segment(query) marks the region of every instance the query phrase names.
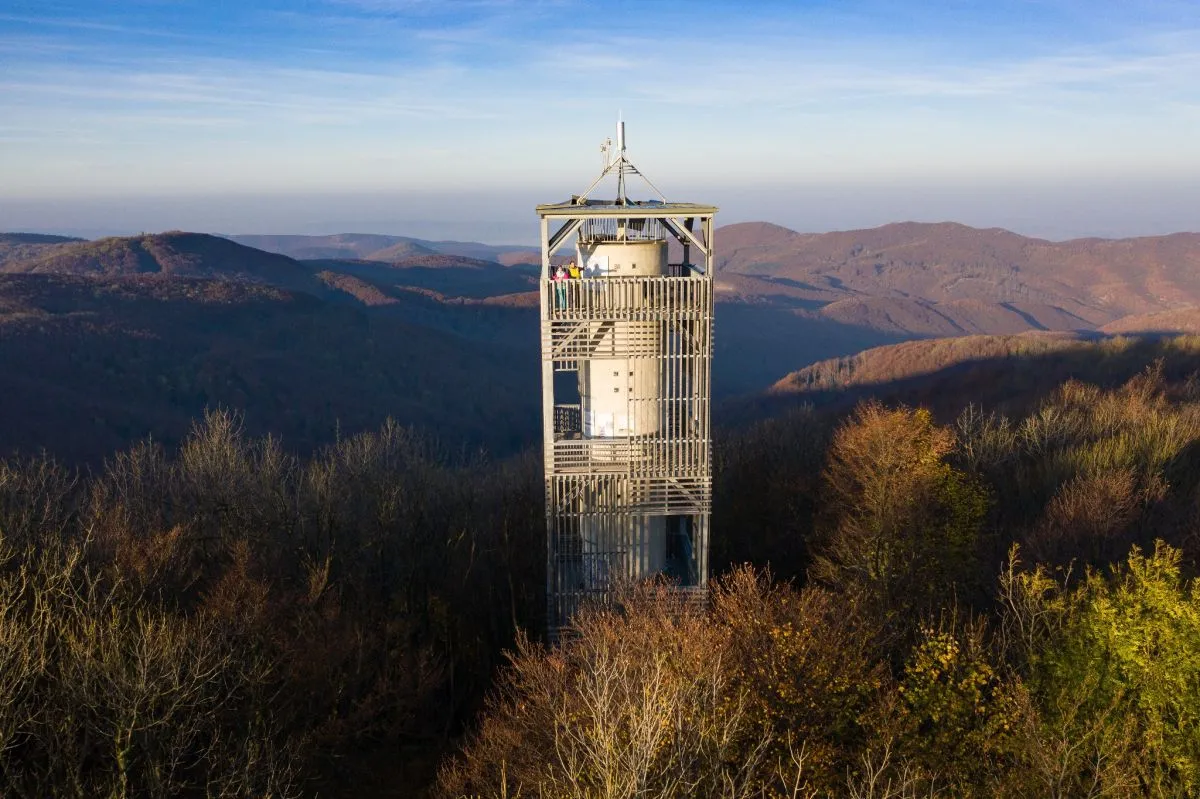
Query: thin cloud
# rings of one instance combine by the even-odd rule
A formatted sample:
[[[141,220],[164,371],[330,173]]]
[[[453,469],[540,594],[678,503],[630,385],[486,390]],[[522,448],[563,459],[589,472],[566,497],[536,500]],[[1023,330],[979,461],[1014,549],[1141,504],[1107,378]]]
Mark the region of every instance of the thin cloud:
[[[156,70],[148,66],[136,69],[81,70],[63,69],[26,74],[21,78],[0,79],[0,109],[22,97],[27,105],[74,107],[79,114],[112,120],[127,118],[131,124],[153,123],[155,119],[185,119],[188,114],[164,113],[163,109],[185,109],[203,107],[228,111],[227,120],[270,113],[276,123],[287,122],[348,126],[371,120],[412,117],[444,119],[483,120],[493,114],[475,103],[463,104],[447,98],[439,89],[462,76],[453,68],[426,68],[382,74],[335,70],[283,68],[267,69],[230,60],[220,61],[203,60],[173,64],[170,70]],[[146,116],[144,106],[155,106],[157,113]]]
[[[283,10],[239,9],[239,27],[213,47],[181,47],[152,36],[104,36],[111,19],[57,27],[52,19],[23,36],[8,30],[0,41],[0,119],[34,120],[5,151],[6,181],[41,181],[30,152],[66,151],[72,129],[87,128],[100,143],[71,153],[85,163],[134,159],[138,147],[185,150],[226,171],[213,181],[291,180],[287,159],[320,162],[323,176],[359,159],[381,164],[399,146],[426,154],[408,170],[378,177],[381,182],[419,171],[431,183],[440,171],[497,180],[574,152],[583,136],[576,121],[591,125],[623,108],[649,127],[702,117],[713,136],[661,154],[664,175],[714,150],[711,141],[732,135],[756,145],[722,157],[720,168],[740,174],[909,170],[977,168],[1003,170],[1033,154],[1071,147],[1077,163],[1150,163],[1163,151],[1185,158],[1197,147],[1154,137],[1182,135],[1200,102],[1200,34],[1193,30],[1125,34],[1111,41],[1013,42],[964,54],[958,45],[928,46],[879,27],[841,36],[806,27],[798,16],[776,26],[730,13],[684,14],[651,35],[629,27],[592,25],[605,14],[582,3],[569,14],[557,13],[564,3],[523,3],[495,0],[450,4],[419,0],[339,0]],[[1120,121],[1121,132],[1068,144],[1046,121],[1076,129],[1101,117]],[[287,145],[289,158],[265,162],[262,154]],[[164,173],[189,167],[163,158]],[[802,149],[791,144],[798,135],[810,137]],[[538,123],[567,116],[571,125]],[[377,180],[365,169],[354,180]],[[886,117],[888,131],[870,122]]]
[[[187,39],[197,41],[214,41],[208,37],[201,37],[175,30],[134,26],[118,23],[104,22],[84,19],[44,16],[26,16],[7,14],[0,14],[0,22],[12,22],[44,28],[55,28],[125,34],[174,39]]]
[[[887,53],[875,53],[869,58],[855,51],[814,59],[780,41],[766,42],[755,48],[699,48],[720,54],[688,62],[683,52],[643,38],[616,38],[582,47],[557,47],[538,63],[536,69],[565,75],[568,81],[586,80],[600,70],[621,71],[635,75],[626,86],[631,94],[652,102],[701,107],[853,100],[872,97],[949,98],[1017,97],[1027,92],[1053,94],[1088,89],[1109,92],[1171,90],[1196,91],[1200,84],[1200,53],[1186,37],[1175,37],[1170,50],[1119,52],[1068,53],[969,65],[907,63],[904,59],[890,60]],[[649,77],[669,72],[681,76],[673,81],[635,79],[639,70]],[[637,58],[613,53],[638,53]]]

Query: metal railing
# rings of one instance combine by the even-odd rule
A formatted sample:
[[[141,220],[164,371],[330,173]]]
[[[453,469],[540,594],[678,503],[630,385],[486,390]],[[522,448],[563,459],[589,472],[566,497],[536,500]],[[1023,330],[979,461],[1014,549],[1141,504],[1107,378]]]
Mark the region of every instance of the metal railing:
[[[584,438],[569,431],[557,435],[551,450],[554,471],[566,473],[617,472],[640,476],[653,476],[657,474],[700,474],[711,468],[709,461],[710,445],[706,439],[650,438]]]
[[[594,471],[589,473],[561,473],[554,475],[550,482],[549,491],[553,513],[563,518],[591,514],[625,514],[633,512],[646,514],[703,513],[711,508],[712,497],[711,478],[706,475],[674,476],[662,475],[636,477],[618,472],[603,473]]]
[[[636,217],[632,218],[604,217],[584,219],[580,227],[579,240],[584,243],[630,241],[665,241],[669,233],[660,219]]]
[[[600,321],[650,321],[689,318],[702,318],[711,314],[711,282],[691,277],[658,276],[654,277],[618,277],[554,280],[549,278],[541,281],[542,301],[550,320]]]

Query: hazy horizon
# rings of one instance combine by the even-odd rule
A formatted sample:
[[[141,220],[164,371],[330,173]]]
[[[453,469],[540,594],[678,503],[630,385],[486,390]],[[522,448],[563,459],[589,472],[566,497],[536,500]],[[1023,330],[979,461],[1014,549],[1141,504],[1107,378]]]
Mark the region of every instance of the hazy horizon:
[[[528,190],[466,194],[434,193],[317,194],[313,193],[40,198],[33,200],[0,199],[0,231],[49,233],[93,238],[177,229],[220,234],[298,234],[371,233],[504,244],[535,245],[538,236],[534,204],[564,200],[572,191]],[[671,194],[676,199],[718,204],[718,225],[761,220],[807,233],[867,228],[897,222],[956,222],[980,228],[1000,227],[1022,235],[1059,241],[1082,237],[1120,238],[1200,231],[1200,182],[1164,185],[1147,182],[1140,184],[998,186],[915,184],[738,188],[709,187]]]

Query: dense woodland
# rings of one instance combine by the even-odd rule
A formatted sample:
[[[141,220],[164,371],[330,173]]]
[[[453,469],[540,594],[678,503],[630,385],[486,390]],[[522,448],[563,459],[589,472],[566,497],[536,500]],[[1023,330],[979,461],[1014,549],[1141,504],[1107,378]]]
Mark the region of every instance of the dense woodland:
[[[1193,582],[1200,541],[1200,338],[1174,338],[1144,344],[1121,339],[1085,346],[1068,362],[1027,358],[1004,373],[1037,377],[990,389],[983,404],[939,381],[934,403],[907,386],[905,402],[871,400],[815,410],[797,405],[751,427],[724,433],[717,446],[712,597],[704,610],[674,605],[667,585],[629,586],[617,603],[591,609],[557,649],[541,645],[544,574],[541,468],[533,455],[493,463],[441,452],[431,437],[391,424],[298,458],[276,439],[247,436],[234,413],[210,411],[177,450],[148,441],[111,456],[100,469],[79,472],[43,456],[0,463],[0,794],[16,796],[323,796],[649,797],[1188,796],[1200,795],[1200,585]],[[1086,384],[1062,369],[1091,359]]]

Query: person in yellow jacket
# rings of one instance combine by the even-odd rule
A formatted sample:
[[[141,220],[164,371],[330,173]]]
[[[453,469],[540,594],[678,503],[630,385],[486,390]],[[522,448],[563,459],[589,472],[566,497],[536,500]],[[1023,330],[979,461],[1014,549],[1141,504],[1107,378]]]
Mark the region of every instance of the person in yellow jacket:
[[[569,279],[580,279],[582,276],[580,269],[574,261],[570,261],[567,268]]]

